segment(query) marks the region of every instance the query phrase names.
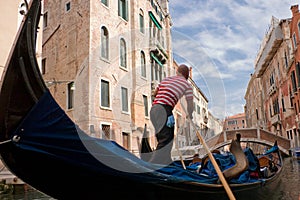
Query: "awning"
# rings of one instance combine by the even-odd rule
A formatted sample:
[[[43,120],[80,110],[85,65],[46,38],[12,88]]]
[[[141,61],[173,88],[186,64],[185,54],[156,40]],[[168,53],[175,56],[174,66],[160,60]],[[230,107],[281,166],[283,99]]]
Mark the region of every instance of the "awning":
[[[154,14],[150,11],[149,10],[149,15],[151,19],[158,28],[160,31],[162,28],[162,27],[158,20],[155,18]]]
[[[159,59],[154,55],[155,54],[151,52],[150,54],[153,59],[162,67],[163,67],[163,65]]]

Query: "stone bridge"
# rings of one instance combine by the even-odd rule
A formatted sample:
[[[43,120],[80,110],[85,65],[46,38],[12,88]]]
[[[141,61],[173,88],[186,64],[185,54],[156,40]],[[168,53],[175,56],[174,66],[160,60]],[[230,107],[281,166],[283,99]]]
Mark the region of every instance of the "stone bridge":
[[[289,155],[290,152],[289,152],[291,144],[290,145],[290,140],[278,135],[277,136],[273,133],[260,129],[250,129],[246,128],[248,129],[243,129],[227,131],[223,131],[222,133],[215,136],[207,140],[206,143],[210,149],[212,149],[219,148],[228,144],[230,144],[232,139],[235,139],[236,134],[239,133],[241,134],[241,141],[248,142],[246,141],[267,145],[272,147],[276,139],[279,148],[285,155]]]

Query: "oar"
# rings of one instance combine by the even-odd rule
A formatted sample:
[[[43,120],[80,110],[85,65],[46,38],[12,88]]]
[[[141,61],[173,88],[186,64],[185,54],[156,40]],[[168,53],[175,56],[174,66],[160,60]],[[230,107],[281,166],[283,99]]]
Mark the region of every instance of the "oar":
[[[236,199],[233,194],[230,187],[229,186],[225,178],[216,161],[214,157],[208,147],[205,141],[197,129],[195,125],[192,120],[193,119],[190,119],[189,115],[184,105],[181,105],[182,108],[186,114],[187,117],[190,122],[193,126],[193,127],[196,132],[196,134],[200,142],[203,146],[207,152],[208,156],[210,159],[218,175],[220,180],[223,185],[230,200],[234,200]]]
[[[180,159],[182,165],[184,169],[186,169],[185,162],[184,164],[183,158],[181,152],[182,151],[180,151],[178,146],[179,146],[178,136],[179,134],[183,129],[181,127],[180,129],[177,133],[177,138],[176,136],[177,143],[176,148],[178,152]]]
[[[207,152],[210,159],[223,185],[230,200],[235,200],[235,198],[226,180],[217,163],[213,155],[209,149],[205,141],[200,134],[192,120],[188,117],[188,119],[193,126],[196,132],[196,134],[201,143]]]

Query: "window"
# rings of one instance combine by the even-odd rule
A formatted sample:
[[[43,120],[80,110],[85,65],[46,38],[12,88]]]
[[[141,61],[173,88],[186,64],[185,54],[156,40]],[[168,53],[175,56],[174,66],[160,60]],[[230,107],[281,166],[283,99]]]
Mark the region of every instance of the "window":
[[[123,18],[123,19],[127,21],[128,19],[128,0],[119,0],[118,3],[118,12],[119,16]]]
[[[274,73],[271,73],[270,76],[269,83],[270,81],[270,86],[271,86],[275,83],[274,78]]]
[[[139,16],[140,28],[140,32],[143,33],[144,33],[145,29],[144,31],[144,15],[142,10],[140,10]]]
[[[124,68],[127,68],[127,56],[126,47],[126,43],[124,39],[122,37],[120,40],[120,66]]]
[[[145,54],[142,50],[141,52],[141,75],[142,77],[146,77],[146,65],[145,58]]]
[[[228,123],[228,125],[237,125],[237,120],[230,120],[226,123]]]
[[[101,80],[101,103],[100,103],[102,107],[104,107],[109,108],[110,106],[110,95],[109,82],[104,80]]]
[[[283,113],[284,112],[286,112],[284,101],[284,100],[283,96],[281,100],[282,106]]]
[[[288,62],[287,53],[285,51],[284,55],[285,63],[286,68],[288,68]]]
[[[74,82],[70,82],[69,84],[68,82],[67,88],[68,92],[67,90],[67,96],[68,94],[67,99],[68,99],[67,104],[67,109],[72,109],[74,106],[74,94],[75,86]]]
[[[108,31],[106,27],[102,27],[101,30],[101,57],[107,60],[109,59],[109,36]]]
[[[161,65],[159,64],[154,60],[152,60],[151,67],[151,76],[152,80],[156,80],[160,82],[161,82],[161,81],[163,78],[163,70]]]
[[[297,91],[296,82],[295,75],[295,71],[292,71],[291,74],[291,78],[292,84],[293,92],[296,92]]]
[[[43,58],[42,61],[42,65],[41,72],[43,76],[46,72],[46,58]]]
[[[128,89],[123,87],[121,87],[121,91],[122,103],[122,111],[126,112],[130,111],[128,109]]]
[[[258,109],[256,109],[256,118],[258,121],[259,118]]]
[[[110,125],[108,125],[102,124],[101,127],[101,134],[103,139],[107,139],[107,140],[111,139],[111,136]]]
[[[292,36],[293,40],[294,47],[296,50],[297,46],[297,41],[296,34],[294,32]]]
[[[43,15],[43,28],[46,28],[48,25],[48,12],[45,12]]]
[[[65,4],[66,12],[70,10],[71,8],[71,2],[68,2]]]
[[[148,103],[148,99],[147,96],[143,95],[144,108],[145,116],[147,117],[149,116],[148,112],[149,113]]]
[[[300,87],[300,64],[298,61],[296,64],[296,68],[297,82],[297,86]]]
[[[106,6],[108,6],[108,0],[101,0],[101,3],[105,5]]]
[[[128,142],[130,142],[129,135],[128,133],[122,132],[123,146],[125,149],[129,150],[130,143]]]

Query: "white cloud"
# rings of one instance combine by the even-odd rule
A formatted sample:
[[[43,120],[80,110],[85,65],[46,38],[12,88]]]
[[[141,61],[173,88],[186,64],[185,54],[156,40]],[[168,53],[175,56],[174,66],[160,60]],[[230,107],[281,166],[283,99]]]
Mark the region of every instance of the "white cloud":
[[[298,4],[298,0],[274,0],[270,1],[260,0],[228,0],[224,1],[206,0],[190,0],[186,1],[178,0],[171,0],[169,4],[173,25],[172,29],[173,45],[173,50],[177,57],[184,59],[194,67],[193,74],[193,79],[201,79],[201,86],[205,88],[205,93],[209,98],[209,106],[212,114],[218,117],[229,114],[243,113],[244,96],[250,76],[248,75],[254,71],[254,62],[260,45],[264,35],[268,29],[272,16],[280,19],[291,18],[291,13],[290,9],[291,5]],[[221,95],[226,99],[225,104],[216,94],[221,91]]]

